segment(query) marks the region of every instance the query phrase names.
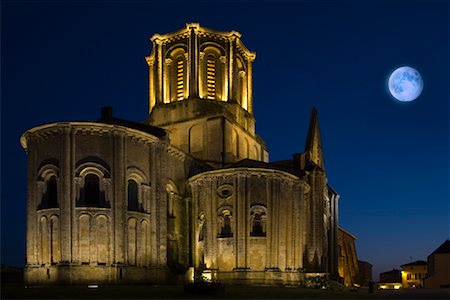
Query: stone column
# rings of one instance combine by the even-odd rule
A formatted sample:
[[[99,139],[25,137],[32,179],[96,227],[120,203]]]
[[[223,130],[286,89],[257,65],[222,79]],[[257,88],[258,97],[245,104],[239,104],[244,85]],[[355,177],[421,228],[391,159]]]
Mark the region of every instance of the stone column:
[[[156,49],[157,69],[157,84],[158,88],[157,89],[157,93],[156,102],[158,103],[162,103],[163,101],[163,60],[162,45],[162,41],[158,39],[155,40],[156,45]]]
[[[199,52],[198,74],[199,96],[201,99],[206,98],[207,94],[205,91],[206,75],[204,70],[205,68],[204,63],[205,65],[204,59],[205,53],[203,52]]]
[[[190,27],[189,50],[189,62],[188,67],[189,65],[188,72],[189,76],[188,77],[189,82],[188,83],[188,96],[198,97],[199,94],[198,89],[198,71],[199,67],[198,62],[198,39],[196,27]]]
[[[158,266],[161,267],[167,267],[167,236],[168,232],[167,219],[167,202],[166,195],[167,193],[165,183],[166,185],[166,177],[168,165],[167,152],[167,145],[163,143],[157,143],[155,148],[156,154],[156,159],[153,163],[156,165],[156,169],[158,181],[156,184],[157,193],[156,194],[156,208],[157,236]]]
[[[172,65],[172,60],[171,58],[167,58],[166,60],[165,58],[165,63],[164,82],[165,89],[164,94],[165,94],[163,102],[168,103],[172,102],[171,92],[172,94],[173,92],[172,87],[172,83],[175,79],[172,77],[175,75],[176,77],[176,73],[171,75]]]
[[[253,63],[252,59],[249,58],[247,61],[247,111],[252,114],[253,112],[253,95],[252,91],[253,85],[253,78],[252,63]]]
[[[158,179],[160,175],[157,171],[156,144],[154,143],[149,147],[150,165],[150,177],[153,181],[152,182],[153,187],[150,191],[151,193],[149,206],[150,214],[150,224],[149,229],[150,237],[149,235],[151,248],[150,251],[150,266],[154,266],[157,265],[158,257],[158,248],[157,250],[158,242],[158,235],[157,206],[156,202],[159,197],[157,194],[159,191],[158,183],[159,185]]]
[[[126,203],[125,181],[126,163],[125,134],[121,132],[117,131],[113,133],[113,156],[114,158],[112,171],[113,175],[113,185],[114,195],[113,200],[114,204],[113,208],[114,214],[114,221],[115,255],[115,263],[125,263],[125,254],[126,250],[125,235],[126,220],[125,215],[127,210]]]
[[[292,259],[293,237],[294,239],[293,232],[293,228],[292,224],[293,218],[293,201],[295,201],[293,195],[293,185],[292,181],[289,181],[284,184],[284,188],[287,188],[287,192],[288,196],[281,200],[286,203],[284,209],[286,213],[285,224],[285,233],[286,239],[285,237],[286,243],[285,245],[286,249],[286,258],[285,269],[292,269],[293,265],[292,264]]]
[[[240,102],[242,108],[243,108],[248,111],[247,86],[246,72],[243,70],[242,70],[238,72],[238,82],[242,82],[242,86],[239,86],[240,90],[241,89],[240,93],[241,99],[238,99],[238,103]]]
[[[273,214],[273,202],[271,188],[271,186],[272,178],[266,175],[265,185],[267,204],[267,209],[266,232],[266,268],[270,268],[272,267],[272,263],[271,254],[273,250],[272,251],[273,230],[272,232]]]
[[[217,198],[216,194],[217,188],[217,179],[216,177],[212,177],[209,182],[209,197],[208,197],[211,207],[211,209],[215,217],[215,220],[217,220],[217,202],[216,198]],[[212,230],[214,234],[212,241],[212,248],[210,252],[212,259],[212,268],[215,269],[217,268],[217,262],[218,250],[217,252],[218,245],[217,238],[218,230],[217,226],[218,222],[217,221],[212,223]]]
[[[228,94],[229,98],[227,99],[237,101],[236,96],[237,90],[234,88],[236,80],[235,77],[236,52],[236,37],[234,36],[230,38],[229,47],[229,54],[228,85]]]
[[[237,176],[237,183],[236,190],[237,206],[234,210],[235,217],[236,223],[236,232],[235,241],[237,244],[237,269],[244,269],[247,267],[246,254],[247,250],[246,239],[246,204],[246,184],[247,178],[246,174],[238,173]]]
[[[59,202],[60,210],[60,217],[61,231],[60,235],[61,239],[61,262],[68,263],[72,260],[71,253],[72,244],[71,239],[72,232],[71,228],[72,212],[72,196],[71,189],[74,182],[72,164],[73,157],[71,133],[71,127],[65,127],[61,130],[63,131],[61,145],[61,154],[60,158],[61,164],[60,174],[61,178],[60,182],[61,184],[61,189]]]
[[[219,59],[221,65],[220,69],[222,74],[221,73],[220,79],[221,77],[221,82],[217,84],[222,84],[221,89],[221,98],[219,98],[223,101],[227,101],[228,99],[228,94],[227,69],[227,61],[226,56],[220,56]]]
[[[149,82],[148,80],[149,88],[149,114],[151,113],[152,109],[155,105],[156,103],[155,94],[155,87],[156,87],[155,83],[154,68],[155,70],[154,63],[154,58],[153,56],[149,58],[148,57],[147,61],[149,68]]]

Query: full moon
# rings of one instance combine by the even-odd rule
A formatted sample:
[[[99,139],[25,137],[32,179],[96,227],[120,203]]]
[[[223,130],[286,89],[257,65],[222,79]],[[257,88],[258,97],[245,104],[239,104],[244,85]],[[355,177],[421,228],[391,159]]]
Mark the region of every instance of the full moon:
[[[419,97],[423,89],[423,81],[421,76],[419,72],[413,68],[406,66],[397,68],[395,71],[393,71],[389,77],[388,83],[388,87],[391,94],[394,98],[402,102],[409,102],[414,100]]]

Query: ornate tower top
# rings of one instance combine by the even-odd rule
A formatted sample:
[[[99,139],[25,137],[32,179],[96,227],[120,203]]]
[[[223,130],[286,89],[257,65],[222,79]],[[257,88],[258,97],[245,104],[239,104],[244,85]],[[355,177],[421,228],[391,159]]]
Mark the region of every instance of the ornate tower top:
[[[247,112],[252,114],[252,63],[256,57],[255,53],[248,50],[241,41],[241,34],[235,31],[222,32],[204,28],[196,23],[188,23],[185,28],[172,33],[164,34],[155,34],[151,39],[153,46],[151,54],[146,59],[149,69],[149,113],[151,113],[154,107],[194,98],[238,103]]]

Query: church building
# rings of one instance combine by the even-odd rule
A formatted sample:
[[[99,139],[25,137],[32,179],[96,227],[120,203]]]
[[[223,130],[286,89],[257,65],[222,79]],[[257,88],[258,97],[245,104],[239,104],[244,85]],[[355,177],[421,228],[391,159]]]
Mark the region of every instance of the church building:
[[[147,119],[139,123],[113,117],[111,108],[103,108],[100,120],[85,122],[56,122],[35,127],[22,134],[21,143],[28,157],[27,198],[27,235],[25,279],[27,284],[91,284],[179,283],[204,277],[224,283],[303,286],[310,277],[325,276],[332,279],[338,277],[338,194],[329,186],[324,163],[317,111],[312,110],[304,151],[282,161],[270,162],[265,142],[255,133],[255,119],[253,114],[252,69],[256,54],[245,47],[238,32],[219,32],[191,23],[177,32],[152,37],[152,52],[146,57],[149,73],[149,114]]]

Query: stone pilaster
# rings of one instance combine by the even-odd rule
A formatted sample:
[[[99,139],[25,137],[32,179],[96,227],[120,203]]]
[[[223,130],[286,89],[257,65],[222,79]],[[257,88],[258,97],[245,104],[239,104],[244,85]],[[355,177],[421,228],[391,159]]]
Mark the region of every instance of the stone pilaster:
[[[156,212],[157,226],[157,245],[160,245],[157,249],[158,253],[158,266],[163,267],[167,267],[167,233],[168,235],[167,208],[166,188],[165,184],[168,165],[167,154],[167,148],[166,144],[162,143],[158,143],[156,146],[156,160],[152,163],[156,164],[157,174],[160,174],[157,177],[157,196],[156,200],[157,206]]]
[[[206,70],[204,59],[205,53],[203,52],[199,52],[198,72],[198,77],[199,93],[199,97],[203,99],[204,98],[206,98],[207,94],[206,89],[205,91],[206,83],[206,73],[205,68]]]
[[[157,237],[158,233],[157,210],[157,206],[156,202],[159,197],[157,194],[159,190],[158,185],[159,184],[158,179],[159,176],[157,168],[156,144],[152,144],[149,150],[150,162],[150,178],[154,180],[152,183],[153,187],[150,191],[151,194],[150,199],[149,207],[151,216],[150,217],[150,226],[149,230],[150,236],[149,235],[151,248],[150,251],[150,265],[153,266],[157,265],[158,257],[158,251],[157,246],[158,241]]]
[[[237,206],[234,210],[236,229],[235,241],[237,244],[237,250],[236,254],[237,258],[237,269],[244,269],[247,267],[246,254],[247,249],[246,240],[246,209],[245,205],[246,199],[246,183],[247,177],[243,174],[239,174],[238,172],[237,176],[236,197]]]
[[[155,79],[155,74],[154,76],[155,70],[154,62],[154,58],[153,56],[149,58],[148,57],[147,61],[149,68],[148,73],[149,71],[149,78],[148,85],[149,91],[148,89],[149,95],[149,115],[151,112],[153,107],[154,107],[156,103],[156,99],[155,86],[156,88]]]
[[[189,88],[188,97],[198,97],[199,94],[198,89],[198,72],[199,68],[198,59],[198,38],[196,28],[195,26],[190,28],[191,29],[189,41],[189,62],[188,66],[189,66],[188,70],[189,77],[188,75],[189,81],[188,86]]]
[[[249,58],[247,61],[247,102],[248,104],[247,111],[252,114],[253,112],[253,94],[252,90],[253,86],[253,76],[252,63],[253,63],[252,59]]]
[[[126,213],[127,209],[126,202],[126,192],[125,190],[126,186],[125,182],[126,166],[126,153],[124,135],[120,132],[114,132],[113,147],[113,166],[112,170],[113,176],[113,181],[114,199],[110,202],[114,202],[113,210],[114,220],[115,256],[114,263],[125,263],[126,243],[125,229],[126,227]]]
[[[173,93],[173,90],[171,89],[172,85],[172,81],[176,80],[173,78],[171,73],[172,69],[172,62],[173,62],[171,58],[167,58],[165,59],[164,84],[165,88],[164,93],[165,94],[163,102],[165,103],[169,103],[172,101],[172,97],[171,93]]]
[[[155,41],[156,45],[156,49],[157,69],[157,97],[156,102],[158,103],[162,103],[163,101],[163,61],[162,44],[161,40],[157,39]]]
[[[74,180],[74,172],[72,164],[73,157],[72,146],[72,138],[71,127],[65,127],[61,136],[61,148],[60,159],[61,163],[60,174],[61,191],[59,194],[60,217],[61,231],[60,235],[61,239],[61,262],[69,263],[72,260],[71,254],[72,244],[71,236],[72,232],[71,228],[72,212],[72,188]]]

